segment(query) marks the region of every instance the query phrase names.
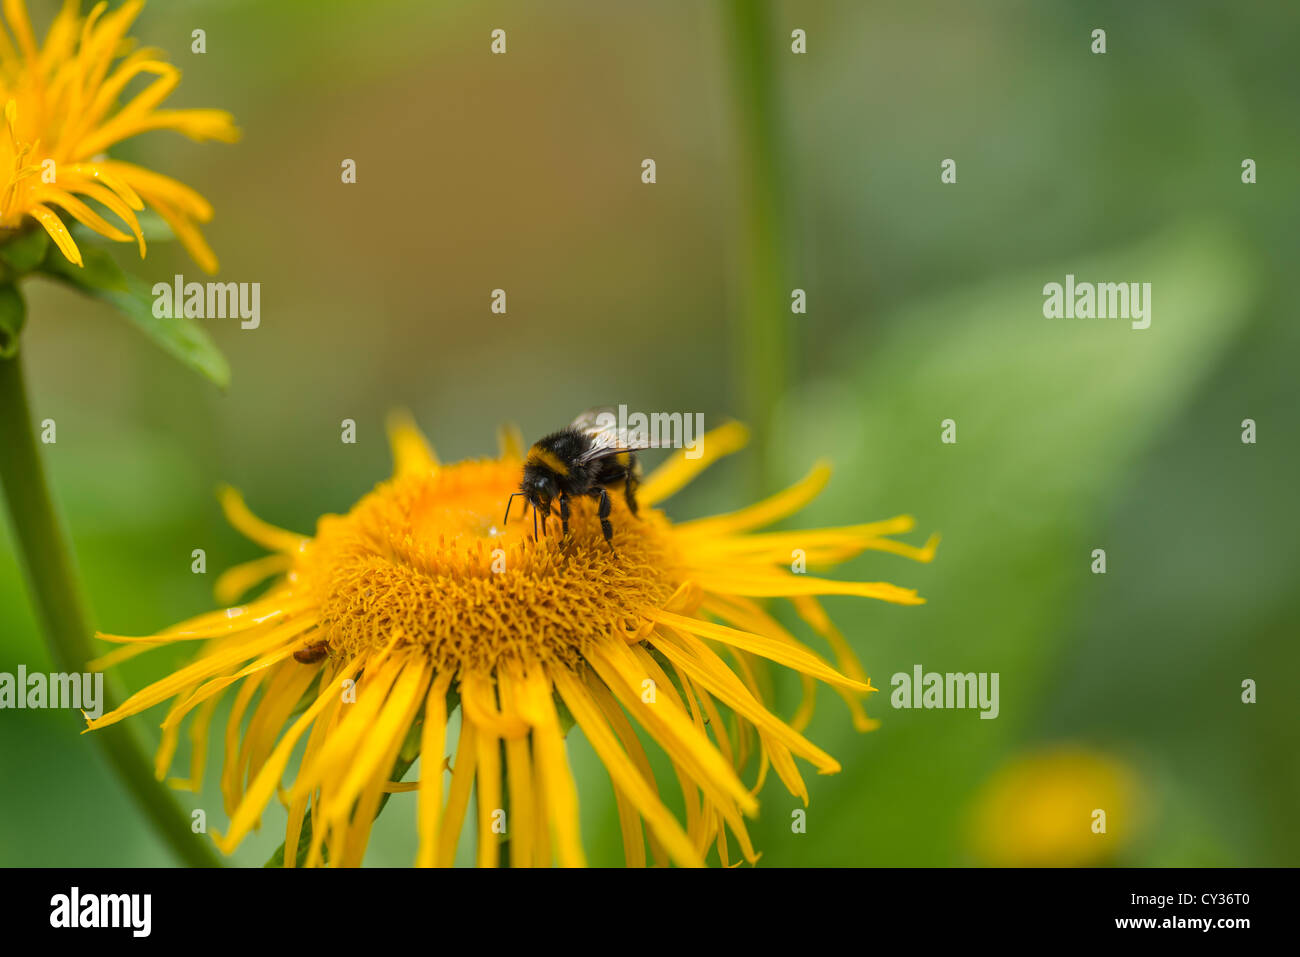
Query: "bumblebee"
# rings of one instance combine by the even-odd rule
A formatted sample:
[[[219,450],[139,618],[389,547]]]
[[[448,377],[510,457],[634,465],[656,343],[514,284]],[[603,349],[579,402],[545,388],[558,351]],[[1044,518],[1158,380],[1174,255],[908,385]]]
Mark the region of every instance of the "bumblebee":
[[[532,446],[526,455],[520,489],[509,497],[503,523],[507,522],[513,498],[521,496],[534,508],[534,537],[536,541],[539,513],[543,535],[553,500],[557,502],[563,537],[569,534],[570,498],[587,496],[599,501],[598,515],[605,540],[611,544],[612,534],[610,492],[622,493],[631,513],[637,514],[636,490],[641,474],[635,451],[657,447],[645,435],[618,428],[616,415],[609,409],[594,409],[582,414],[567,427],[543,437]]]

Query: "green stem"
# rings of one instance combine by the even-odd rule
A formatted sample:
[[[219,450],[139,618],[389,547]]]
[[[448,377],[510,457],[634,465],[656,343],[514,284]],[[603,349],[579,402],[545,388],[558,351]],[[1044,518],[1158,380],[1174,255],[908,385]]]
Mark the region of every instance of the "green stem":
[[[778,406],[789,378],[790,328],[790,292],[786,259],[776,59],[772,54],[777,38],[773,33],[768,0],[728,0],[738,146],[736,165],[741,190],[742,225],[741,310],[735,324],[746,417],[753,427],[758,480],[769,486],[779,479],[773,453]]]
[[[37,617],[51,650],[55,666],[69,673],[82,673],[94,654],[89,641],[91,632],[74,568],[74,562],[46,482],[26,394],[20,351],[14,358],[0,359],[0,478]],[[181,861],[191,866],[221,866],[212,846],[191,831],[189,818],[171,792],[154,777],[152,762],[128,725],[122,722],[87,736],[102,749],[108,762],[151,823]],[[115,686],[106,680],[103,707],[110,711],[119,699]]]

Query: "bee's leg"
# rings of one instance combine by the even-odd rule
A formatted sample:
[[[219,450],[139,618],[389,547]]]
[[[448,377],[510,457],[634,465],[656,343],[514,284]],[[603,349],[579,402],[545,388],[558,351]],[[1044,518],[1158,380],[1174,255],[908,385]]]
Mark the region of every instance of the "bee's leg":
[[[625,481],[625,499],[631,513],[635,516],[638,514],[638,505],[635,495],[637,480],[632,470],[628,470]]]
[[[612,550],[612,526],[608,518],[611,511],[611,504],[607,490],[602,487],[599,492],[599,505],[598,514],[600,521],[602,532],[607,543],[610,543]]]
[[[559,497],[559,509],[562,525],[562,537],[567,538],[569,534],[570,502],[566,494]]]
[[[534,527],[534,541],[537,542],[538,538],[538,514],[539,510],[535,508],[533,509]]]

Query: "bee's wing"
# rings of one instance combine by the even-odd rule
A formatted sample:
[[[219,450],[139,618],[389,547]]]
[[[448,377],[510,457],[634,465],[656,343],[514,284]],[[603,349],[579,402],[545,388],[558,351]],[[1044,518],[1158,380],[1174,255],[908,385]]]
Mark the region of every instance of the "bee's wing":
[[[583,413],[574,420],[571,427],[584,433],[591,441],[590,447],[578,457],[577,463],[584,464],[624,452],[660,447],[660,443],[651,441],[647,434],[619,427],[616,413],[611,408],[596,408]]]
[[[569,427],[590,434],[596,430],[602,430],[610,423],[617,424],[617,412],[611,407],[598,407],[587,410],[574,419]]]

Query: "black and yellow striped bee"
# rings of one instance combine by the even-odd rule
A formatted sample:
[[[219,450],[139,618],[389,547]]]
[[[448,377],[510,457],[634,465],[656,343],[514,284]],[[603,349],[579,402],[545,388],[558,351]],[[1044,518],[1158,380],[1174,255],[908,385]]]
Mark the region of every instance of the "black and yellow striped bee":
[[[521,495],[534,509],[534,537],[537,538],[537,518],[540,513],[543,535],[553,500],[557,503],[564,537],[569,534],[570,498],[586,496],[599,501],[598,515],[605,540],[610,543],[612,538],[610,491],[622,492],[631,512],[635,515],[638,509],[635,495],[641,474],[635,451],[658,447],[645,435],[618,428],[616,415],[610,409],[594,409],[580,415],[567,427],[543,437],[532,446],[526,456],[520,490],[509,497],[504,522],[508,520],[512,499]]]

